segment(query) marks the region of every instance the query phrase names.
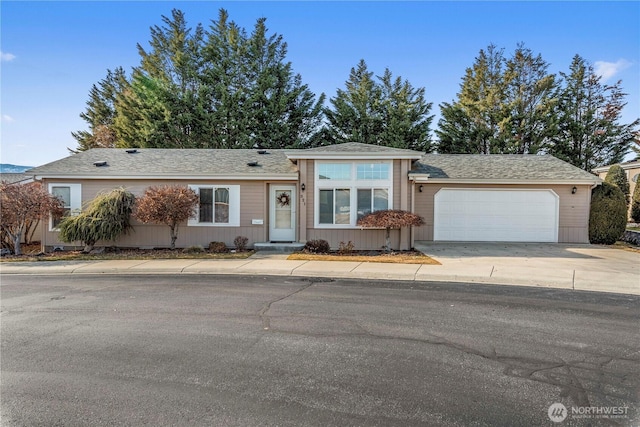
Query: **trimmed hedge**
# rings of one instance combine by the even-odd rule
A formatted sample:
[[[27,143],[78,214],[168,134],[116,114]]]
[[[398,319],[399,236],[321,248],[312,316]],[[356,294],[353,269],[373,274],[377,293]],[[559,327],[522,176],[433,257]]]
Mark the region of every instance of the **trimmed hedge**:
[[[626,206],[629,204],[630,186],[626,176],[626,173],[620,165],[612,165],[607,173],[604,181],[610,184],[616,185],[623,193]]]
[[[631,216],[632,220],[636,223],[640,223],[640,178],[635,186],[632,198],[631,207]]]
[[[303,249],[303,251],[310,253],[327,253],[331,250],[328,241],[321,239],[316,240],[311,240],[307,241]]]
[[[603,184],[595,188],[592,193],[591,205],[589,223],[589,239],[591,243],[598,244],[613,244],[621,237],[626,228],[627,218],[627,208],[624,195],[618,186],[604,182]]]

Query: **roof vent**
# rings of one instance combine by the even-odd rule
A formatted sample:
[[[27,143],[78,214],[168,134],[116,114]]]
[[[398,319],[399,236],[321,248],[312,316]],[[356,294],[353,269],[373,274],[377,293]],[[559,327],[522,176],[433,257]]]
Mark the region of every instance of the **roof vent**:
[[[93,163],[95,165],[93,166],[100,167],[107,166],[107,161],[97,161]]]
[[[137,153],[138,151],[137,149],[133,148],[131,149],[125,149],[126,153],[131,154]]]
[[[255,167],[259,165],[257,161],[253,161],[255,162],[250,162],[246,164],[251,167]]]

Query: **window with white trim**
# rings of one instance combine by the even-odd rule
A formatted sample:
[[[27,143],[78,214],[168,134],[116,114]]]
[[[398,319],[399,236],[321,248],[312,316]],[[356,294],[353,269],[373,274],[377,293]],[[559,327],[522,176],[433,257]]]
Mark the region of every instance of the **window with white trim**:
[[[357,220],[374,211],[389,209],[391,205],[392,195],[392,161],[317,161],[315,181],[316,195],[315,226],[321,228],[356,228]]]
[[[63,213],[62,217],[78,215],[81,211],[82,204],[81,195],[81,184],[76,183],[72,184],[66,183],[48,183],[48,192],[62,201],[63,205]],[[49,231],[57,230],[57,228],[62,219],[63,218],[58,218],[54,219],[52,216],[49,223]]]
[[[240,185],[190,185],[188,186],[198,194],[199,198],[199,203],[195,215],[188,222],[189,226],[240,226]]]

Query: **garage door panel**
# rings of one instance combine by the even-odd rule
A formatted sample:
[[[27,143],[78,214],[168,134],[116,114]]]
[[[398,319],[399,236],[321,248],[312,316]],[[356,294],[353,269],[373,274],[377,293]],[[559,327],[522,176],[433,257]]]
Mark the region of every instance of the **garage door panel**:
[[[559,208],[558,197],[552,190],[507,190],[485,189],[441,189],[434,197],[434,240],[451,241],[468,241],[557,242],[558,230],[558,214]]]

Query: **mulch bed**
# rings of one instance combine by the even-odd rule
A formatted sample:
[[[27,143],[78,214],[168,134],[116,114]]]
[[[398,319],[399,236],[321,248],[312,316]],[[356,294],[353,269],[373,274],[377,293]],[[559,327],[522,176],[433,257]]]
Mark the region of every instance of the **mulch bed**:
[[[181,249],[172,250],[163,248],[153,249],[123,248],[106,247],[103,252],[86,254],[80,250],[58,251],[42,253],[40,243],[28,245],[22,245],[22,255],[8,255],[2,256],[2,261],[45,261],[74,260],[97,260],[140,259],[144,260],[151,259],[239,259],[246,258],[252,255],[255,251],[216,253],[206,252],[186,252]]]
[[[440,265],[440,263],[418,251],[394,251],[390,252],[380,251],[355,251],[348,253],[340,253],[336,251],[324,254],[318,254],[303,252],[297,252],[290,255],[287,259],[292,260],[325,261],[340,261],[363,262],[393,263],[416,264]]]

